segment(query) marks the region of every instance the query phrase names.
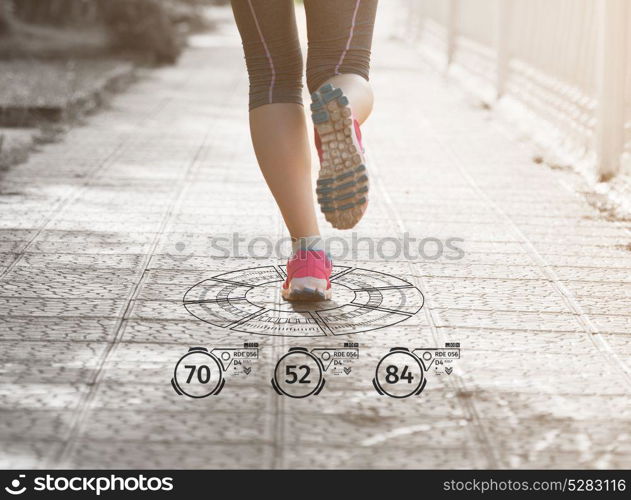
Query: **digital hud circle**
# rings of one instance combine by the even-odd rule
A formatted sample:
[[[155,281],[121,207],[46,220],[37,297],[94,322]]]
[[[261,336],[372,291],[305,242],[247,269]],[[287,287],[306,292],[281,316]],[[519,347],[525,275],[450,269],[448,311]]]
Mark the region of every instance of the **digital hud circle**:
[[[378,392],[399,399],[406,398],[415,394],[420,394],[424,387],[424,368],[418,357],[404,348],[394,348],[379,361],[373,382]]]
[[[293,348],[278,361],[274,371],[274,376],[272,380],[272,384],[277,393],[294,398],[304,398],[319,393],[324,385],[323,373],[324,369],[321,361],[314,355],[303,348]]]
[[[226,272],[200,282],[189,289],[183,297],[183,305],[191,315],[214,326],[252,334],[301,337],[345,335],[383,328],[405,321],[420,311],[425,299],[419,289],[406,281],[390,274],[354,267],[334,266],[331,281],[333,300],[312,303],[288,302],[281,298],[280,289],[285,278],[285,266],[273,265]]]
[[[189,397],[199,399],[219,392],[223,385],[222,367],[218,359],[204,348],[192,348],[177,362],[174,372],[174,376],[172,380],[172,386],[178,394],[183,394]]]

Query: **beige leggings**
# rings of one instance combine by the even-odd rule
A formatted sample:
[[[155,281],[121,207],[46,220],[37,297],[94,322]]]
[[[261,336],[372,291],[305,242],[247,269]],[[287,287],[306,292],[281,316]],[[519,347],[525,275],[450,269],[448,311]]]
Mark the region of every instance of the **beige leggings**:
[[[231,0],[234,16],[241,36],[249,78],[249,110],[270,103],[302,103],[302,56],[297,31],[293,0]],[[371,47],[377,0],[304,0],[307,21],[308,39],[308,52],[306,77],[309,91],[313,92],[323,83],[334,75],[350,73],[359,75],[368,80]]]

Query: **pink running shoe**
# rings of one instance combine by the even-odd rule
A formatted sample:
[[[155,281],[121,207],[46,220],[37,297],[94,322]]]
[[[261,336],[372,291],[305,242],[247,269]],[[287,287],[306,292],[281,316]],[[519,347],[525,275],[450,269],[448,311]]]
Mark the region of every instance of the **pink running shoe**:
[[[354,227],[363,216],[367,207],[368,180],[365,163],[366,163],[359,124],[353,117],[347,97],[343,95],[342,90],[327,84],[312,94],[311,112],[315,128],[315,141],[320,161],[320,170],[316,191],[321,209],[327,219],[335,228],[346,229]]]
[[[321,301],[331,299],[332,293],[329,279],[332,271],[332,263],[330,259],[324,251],[306,250],[300,250],[287,262],[287,278],[282,287],[282,296],[285,300],[294,301]]]

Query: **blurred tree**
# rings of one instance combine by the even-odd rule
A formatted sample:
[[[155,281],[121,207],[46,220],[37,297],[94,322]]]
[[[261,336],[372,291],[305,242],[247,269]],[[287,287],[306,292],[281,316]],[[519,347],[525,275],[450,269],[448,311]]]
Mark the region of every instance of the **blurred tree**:
[[[14,21],[14,15],[13,8],[14,10],[13,0],[0,0],[0,35],[6,34],[10,32],[12,26]]]
[[[118,47],[123,49],[142,50],[152,53],[158,62],[167,63],[175,62],[182,49],[183,44],[176,27],[169,15],[170,2],[154,0],[107,0],[102,3],[104,10],[104,17],[106,25],[111,34],[111,38]]]

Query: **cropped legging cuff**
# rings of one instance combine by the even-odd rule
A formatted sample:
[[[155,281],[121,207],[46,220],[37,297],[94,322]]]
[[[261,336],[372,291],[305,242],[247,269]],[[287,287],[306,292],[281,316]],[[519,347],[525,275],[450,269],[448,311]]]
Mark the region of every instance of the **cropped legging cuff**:
[[[249,78],[249,110],[266,104],[277,103],[293,103],[302,104],[302,80],[303,62],[297,31],[293,0],[231,0],[236,23],[241,36]],[[378,0],[304,0],[308,30],[307,85],[311,93],[333,76],[348,73],[357,74],[368,80],[373,29]]]

